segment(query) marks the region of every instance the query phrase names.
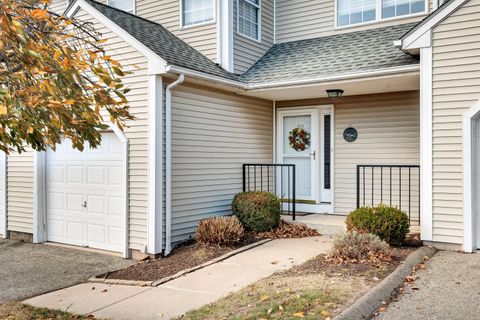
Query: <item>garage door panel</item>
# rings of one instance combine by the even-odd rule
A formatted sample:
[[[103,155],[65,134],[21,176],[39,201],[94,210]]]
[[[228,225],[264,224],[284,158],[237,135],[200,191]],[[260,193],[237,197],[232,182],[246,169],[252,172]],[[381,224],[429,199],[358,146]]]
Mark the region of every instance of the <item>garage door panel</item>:
[[[124,169],[125,150],[122,143],[111,133],[103,135],[102,147],[98,149],[89,149],[87,145],[83,152],[71,149],[71,143],[66,141],[54,151],[50,150],[47,154],[47,202],[48,240],[71,244],[116,251],[122,251],[125,239],[124,221],[125,211],[125,185],[126,181]]]

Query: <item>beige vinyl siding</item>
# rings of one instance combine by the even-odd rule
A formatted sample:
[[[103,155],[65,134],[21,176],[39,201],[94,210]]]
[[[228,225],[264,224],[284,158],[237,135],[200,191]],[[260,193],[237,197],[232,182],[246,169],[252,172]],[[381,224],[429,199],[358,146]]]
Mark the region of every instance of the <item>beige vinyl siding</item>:
[[[7,230],[11,231],[27,233],[33,234],[34,186],[34,151],[20,153],[13,153],[7,156]]]
[[[419,149],[420,136],[419,109],[419,92],[401,92],[395,93],[347,97],[338,102],[326,99],[313,99],[304,101],[282,102],[276,103],[281,107],[334,104],[334,213],[343,215],[347,214],[356,207],[356,166],[360,164],[384,164],[401,165],[408,164],[419,165]],[[358,139],[350,144],[343,139],[343,131],[350,126],[354,127],[358,133]],[[394,198],[392,204],[398,203],[398,180],[398,170],[393,172],[393,182]],[[418,199],[418,173],[412,172],[412,195],[416,194]],[[378,183],[374,193],[375,203],[380,203],[380,190]],[[411,204],[412,208],[412,213],[418,215],[418,200],[414,199]],[[367,187],[366,198],[366,205],[371,205],[371,187]],[[408,201],[405,196],[402,200],[402,209],[407,209]],[[404,183],[408,180],[408,171],[403,171],[402,176]],[[389,188],[386,183],[389,178],[388,174],[384,171],[384,187]],[[372,172],[367,170],[366,181],[367,186]],[[376,182],[380,181],[380,174],[379,170],[375,172]],[[389,203],[386,190],[384,192],[384,203]],[[401,191],[406,195],[408,190],[404,184]]]
[[[480,98],[480,23],[480,0],[471,0],[445,20],[433,30],[433,241],[446,242],[459,244],[463,243],[463,133],[462,115]]]
[[[106,44],[108,53],[115,59],[121,62],[125,70],[133,72],[123,79],[126,86],[131,89],[127,96],[130,107],[130,111],[137,119],[128,123],[125,133],[129,142],[129,155],[128,159],[129,175],[129,202],[130,248],[139,250],[143,248],[147,241],[147,221],[148,199],[148,86],[147,59],[134,48],[129,45],[96,20],[92,18],[84,11],[80,10],[76,17],[84,21],[91,21],[107,40]]]
[[[234,195],[242,190],[242,163],[272,163],[273,131],[273,112],[271,102],[203,89],[182,85],[173,91],[172,118],[172,240],[176,242],[188,238],[195,230],[199,220],[214,215],[223,215],[231,213],[231,202]]]
[[[237,0],[233,0],[233,15],[234,19],[233,24],[233,43],[234,65],[234,73],[242,73],[249,69],[256,61],[260,59],[273,44],[273,20],[274,13],[273,0],[261,0],[261,35],[260,42],[253,40],[239,34],[237,26],[238,21],[237,16]]]
[[[316,1],[308,0],[276,0],[276,43],[320,37],[340,33],[350,32],[375,28],[419,21],[425,17],[424,15],[413,17],[407,17],[391,20],[381,21],[364,25],[336,28],[335,23],[335,0],[320,0]]]
[[[181,23],[181,0],[137,0],[136,7],[136,14],[142,17],[160,24],[203,54],[215,62],[217,62],[217,23],[218,19],[214,18],[214,22],[196,26],[190,26],[186,28],[182,28]]]
[[[68,5],[68,0],[53,0],[50,6],[52,11],[58,14],[62,14],[64,12]]]

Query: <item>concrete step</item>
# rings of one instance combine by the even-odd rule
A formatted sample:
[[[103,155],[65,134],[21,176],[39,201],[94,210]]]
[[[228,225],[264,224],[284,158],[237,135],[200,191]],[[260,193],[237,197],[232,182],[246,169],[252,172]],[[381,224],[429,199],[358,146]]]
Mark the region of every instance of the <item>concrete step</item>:
[[[337,234],[346,231],[346,227],[344,222],[345,216],[336,215],[318,214],[311,214],[313,215],[301,216],[297,216],[295,221],[293,221],[291,216],[281,216],[286,221],[292,223],[301,223],[305,224],[311,228],[316,230],[322,235],[326,235],[328,236]]]

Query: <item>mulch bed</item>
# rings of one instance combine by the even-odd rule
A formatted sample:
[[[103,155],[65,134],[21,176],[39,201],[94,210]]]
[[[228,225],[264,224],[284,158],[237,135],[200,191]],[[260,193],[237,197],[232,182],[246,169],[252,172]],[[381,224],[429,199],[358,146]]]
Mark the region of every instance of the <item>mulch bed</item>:
[[[109,273],[105,279],[137,280],[135,281],[155,281],[175,274],[179,272],[202,264],[225,254],[238,248],[239,247],[212,246],[189,242],[175,249],[169,256],[156,259],[150,259],[129,267]]]
[[[269,232],[265,232],[256,234],[252,233],[248,233],[245,240],[238,245],[233,247],[205,245],[191,241],[175,248],[169,256],[156,259],[150,259],[132,266],[100,276],[98,278],[141,281],[156,281],[173,275],[181,271],[200,265],[241,247],[266,238],[276,239],[277,238],[299,238],[304,237],[319,236],[318,232],[302,224],[290,224],[281,220],[279,227]]]

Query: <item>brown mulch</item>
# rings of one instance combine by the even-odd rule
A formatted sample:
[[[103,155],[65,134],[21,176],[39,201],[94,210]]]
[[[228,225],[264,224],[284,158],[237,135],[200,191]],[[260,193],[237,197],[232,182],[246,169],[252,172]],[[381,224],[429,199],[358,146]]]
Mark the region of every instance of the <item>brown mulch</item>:
[[[182,246],[174,250],[169,256],[145,261],[123,269],[109,273],[106,278],[107,279],[137,280],[138,281],[155,281],[175,274],[179,272],[202,264],[236,249],[235,247],[231,247],[209,246],[198,243],[191,243]]]
[[[309,237],[320,236],[317,230],[311,228],[304,224],[293,224],[286,222],[282,219],[280,222],[279,226],[275,229],[271,231],[258,233],[257,236],[261,238],[300,238]]]
[[[315,274],[319,272],[323,272],[328,276],[365,276],[369,275],[377,278],[377,280],[381,280],[387,276],[397,268],[405,259],[410,253],[417,249],[414,247],[393,247],[392,250],[391,260],[373,264],[367,261],[362,263],[354,262],[349,262],[339,263],[327,257],[327,255],[321,255],[314,258],[301,265],[294,268],[287,272],[292,273],[292,275],[302,275]]]

